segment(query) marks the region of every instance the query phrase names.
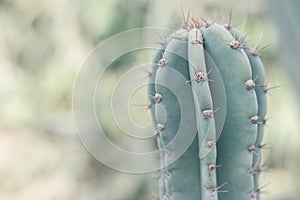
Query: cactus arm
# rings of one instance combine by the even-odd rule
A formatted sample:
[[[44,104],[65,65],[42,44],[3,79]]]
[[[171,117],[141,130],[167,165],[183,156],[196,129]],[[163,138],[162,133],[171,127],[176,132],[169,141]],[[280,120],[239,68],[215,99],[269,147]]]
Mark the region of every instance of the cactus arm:
[[[219,193],[219,198],[223,200],[241,199],[245,200],[252,199],[249,194],[253,188],[253,176],[248,172],[252,165],[253,155],[248,151],[248,147],[256,142],[257,128],[257,124],[252,124],[250,118],[257,115],[257,108],[256,95],[252,90],[248,90],[245,86],[245,81],[252,79],[252,74],[250,64],[243,50],[239,50],[233,49],[228,45],[233,39],[230,33],[223,27],[216,24],[209,25],[211,26],[200,28],[205,40],[204,48],[215,62],[222,75],[225,87],[227,99],[227,109],[225,125],[217,145],[218,153],[217,163],[222,166],[217,172],[218,184],[227,183],[226,188],[229,191],[225,193]]]
[[[195,115],[193,100],[191,86],[184,81],[189,80],[189,75],[187,57],[187,33],[182,33],[182,41],[174,38],[170,40],[163,57],[167,60],[168,64],[167,66],[162,66],[158,68],[155,79],[155,86],[156,92],[162,95],[162,99],[158,104],[161,106],[155,106],[155,114],[157,122],[164,125],[164,129],[159,132],[163,145],[167,145],[174,137],[176,135],[179,128],[180,121],[182,121],[183,117],[180,111],[180,106],[184,105],[185,111],[190,114],[184,118],[186,119],[183,123],[190,128],[181,134],[185,135],[197,133]],[[164,168],[165,174],[162,174],[162,177],[165,181],[165,193],[162,198],[175,200],[180,199],[201,199],[201,197],[199,163],[198,156],[198,147],[197,138],[195,137],[188,149],[181,157],[171,164],[169,162],[176,151],[182,147],[179,145],[175,147],[173,146],[169,147],[164,155],[165,164]],[[178,75],[185,77],[181,79],[173,73],[176,69]],[[181,97],[185,97],[180,99],[180,105],[178,98]],[[183,58],[177,55],[176,54],[182,55]]]
[[[199,29],[191,29],[189,33],[188,48],[189,72],[192,80],[190,81],[193,91],[196,114],[197,127],[198,131],[198,143],[200,163],[201,184],[202,194],[202,200],[218,200],[218,195],[212,191],[217,187],[216,178],[216,148],[212,148],[202,159],[202,157],[200,152],[202,148],[202,144],[208,141],[213,141],[213,143],[216,143],[216,133],[214,117],[213,110],[213,104],[208,81],[208,75],[206,67],[203,45],[202,44],[202,35]],[[203,115],[203,111],[205,115],[206,114],[211,114],[211,116]]]
[[[267,111],[267,101],[266,92],[265,77],[265,73],[264,66],[260,58],[257,54],[257,49],[252,48],[248,42],[244,40],[243,46],[250,62],[253,76],[252,79],[255,80],[256,78],[255,85],[256,83],[255,91],[257,96],[258,110],[258,118],[259,116],[262,123],[258,124],[257,137],[254,148],[256,149],[252,150],[256,153],[253,157],[253,168],[258,170],[254,174],[254,186],[253,190],[259,188],[259,181],[261,158],[261,154],[262,142],[264,133],[265,119]],[[229,30],[232,35],[236,35],[236,37],[241,37],[241,33],[235,28],[232,28]],[[259,192],[256,192],[258,200],[261,198]]]

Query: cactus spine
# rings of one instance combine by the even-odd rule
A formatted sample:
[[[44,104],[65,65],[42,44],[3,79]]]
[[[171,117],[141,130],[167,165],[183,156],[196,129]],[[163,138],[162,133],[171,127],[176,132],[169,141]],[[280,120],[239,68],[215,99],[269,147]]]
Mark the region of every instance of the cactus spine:
[[[154,62],[148,90],[150,98],[152,119],[157,131],[156,137],[158,148],[161,154],[161,165],[159,185],[159,200],[171,200],[233,200],[237,199],[246,200],[260,200],[259,180],[260,151],[264,128],[266,111],[266,101],[265,74],[263,65],[257,54],[256,48],[250,48],[248,43],[235,28],[228,24],[224,26],[206,22],[202,24],[196,19],[191,19],[189,23],[185,23],[184,28],[178,31],[165,41],[157,52]],[[226,101],[223,106],[227,108],[225,123],[218,141],[217,127],[219,122],[215,114],[218,109],[215,105],[220,95],[220,91],[210,81],[213,71],[219,71],[221,78],[216,81],[221,81],[224,86],[226,97]],[[197,135],[183,155],[173,163],[169,162],[181,146],[166,148],[178,132],[180,123],[190,127],[182,133],[188,135],[196,131]],[[181,112],[182,104],[185,109],[184,118]]]

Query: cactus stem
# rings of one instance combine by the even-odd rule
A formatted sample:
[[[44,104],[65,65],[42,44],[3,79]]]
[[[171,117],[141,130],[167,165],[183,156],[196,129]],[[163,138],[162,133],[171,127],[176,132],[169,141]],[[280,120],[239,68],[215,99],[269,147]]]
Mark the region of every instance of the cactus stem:
[[[161,42],[157,42],[157,44],[164,45],[167,43],[167,36],[166,35],[162,36],[158,31],[157,35],[158,34],[160,41]]]

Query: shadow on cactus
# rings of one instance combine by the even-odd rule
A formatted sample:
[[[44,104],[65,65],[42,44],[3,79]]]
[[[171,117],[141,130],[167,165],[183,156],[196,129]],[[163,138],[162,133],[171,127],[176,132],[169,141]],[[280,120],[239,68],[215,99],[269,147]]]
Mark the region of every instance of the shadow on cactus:
[[[261,171],[261,152],[266,112],[266,97],[267,89],[265,83],[265,74],[264,67],[259,57],[259,42],[255,47],[251,47],[246,39],[231,23],[231,17],[226,24],[221,25],[201,19],[191,18],[187,16],[184,20],[183,27],[164,40],[153,61],[153,70],[150,76],[148,91],[150,96],[152,121],[156,128],[157,146],[161,154],[161,167],[158,187],[160,200],[241,200],[256,200],[261,199],[261,185],[259,181],[259,175]],[[168,145],[179,131],[178,127],[182,116],[179,102],[187,104],[190,111],[184,122],[189,126],[191,131],[185,131],[186,135],[193,134],[192,130],[197,130],[197,136],[184,154],[176,162],[170,163],[173,153],[178,150],[174,147],[170,149]],[[178,76],[184,76],[186,81],[179,81]],[[174,69],[178,75],[174,76]]]

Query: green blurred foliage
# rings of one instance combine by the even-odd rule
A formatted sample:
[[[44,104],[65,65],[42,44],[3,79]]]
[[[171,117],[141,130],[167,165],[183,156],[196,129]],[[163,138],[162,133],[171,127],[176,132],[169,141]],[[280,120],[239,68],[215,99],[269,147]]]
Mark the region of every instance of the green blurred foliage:
[[[151,199],[152,193],[149,184],[149,175],[132,175],[118,172],[102,165],[87,153],[77,137],[73,122],[72,109],[72,96],[73,84],[82,63],[94,46],[113,34],[132,28],[151,26],[179,29],[181,22],[181,6],[190,10],[196,17],[200,16],[223,23],[232,7],[233,11],[233,23],[242,28],[245,19],[244,33],[249,33],[248,39],[254,44],[259,38],[261,31],[265,31],[261,44],[272,44],[261,53],[266,64],[269,83],[270,86],[282,85],[279,89],[270,91],[269,102],[269,114],[272,118],[268,124],[265,143],[272,148],[264,150],[265,166],[269,168],[270,173],[263,173],[263,183],[271,183],[265,188],[269,193],[264,194],[264,199],[292,200],[299,199],[299,167],[300,159],[298,147],[300,142],[299,134],[299,100],[296,95],[300,85],[290,80],[297,72],[279,61],[281,56],[292,55],[282,51],[280,42],[289,40],[291,36],[282,39],[282,30],[287,31],[289,27],[279,29],[274,18],[269,15],[267,3],[257,0],[253,1],[187,0],[164,1],[152,0],[112,0],[57,0],[53,1],[37,0],[0,0],[0,7],[0,136],[0,199],[50,199],[87,199],[128,200]],[[111,76],[106,81],[108,95],[119,76],[138,60],[147,58],[138,53],[118,58],[109,72]],[[123,142],[122,132],[115,126],[108,107],[105,111],[105,131],[114,133],[110,136],[116,142]],[[295,57],[287,57],[292,62],[297,63]],[[284,22],[284,15],[276,15]],[[297,43],[300,40],[293,36]]]

